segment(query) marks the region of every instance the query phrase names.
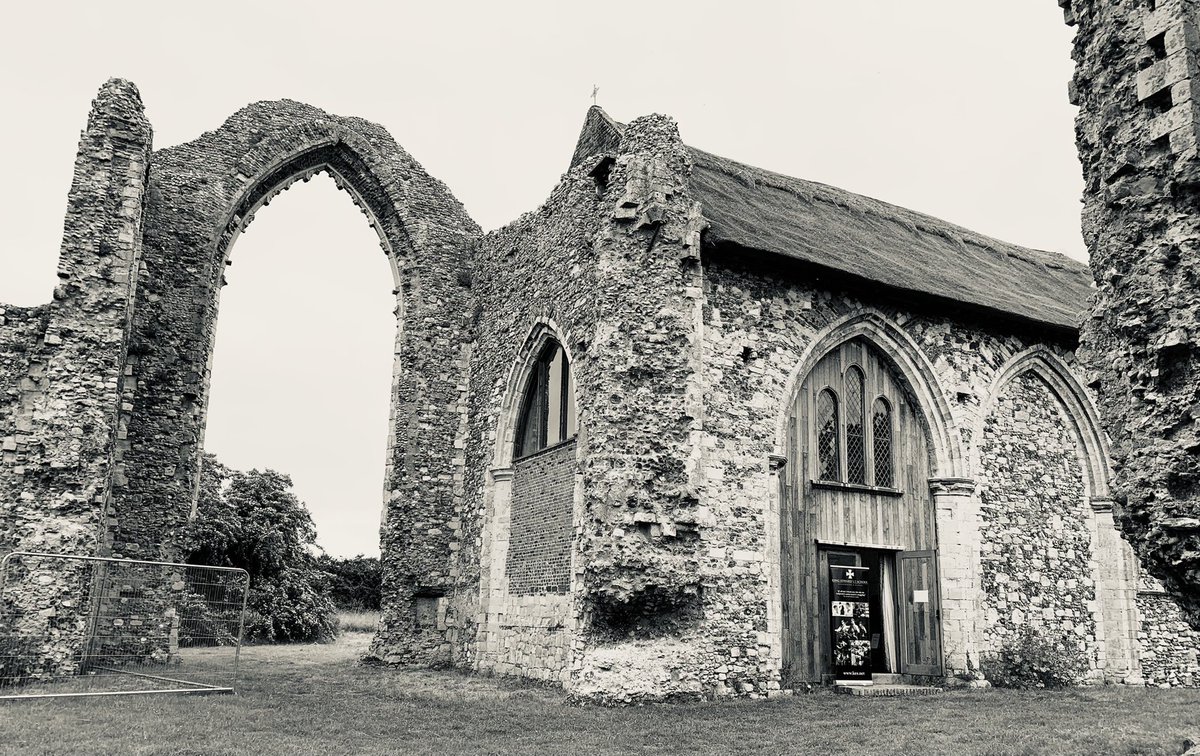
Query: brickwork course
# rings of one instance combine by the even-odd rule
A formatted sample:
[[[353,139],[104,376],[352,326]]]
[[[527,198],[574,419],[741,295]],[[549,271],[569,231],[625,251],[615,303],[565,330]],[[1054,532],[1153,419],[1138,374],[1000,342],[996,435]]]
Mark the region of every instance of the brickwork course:
[[[321,170],[331,173],[377,232],[394,274],[398,329],[381,541],[385,577],[383,621],[367,656],[388,664],[437,664],[552,681],[577,700],[619,703],[715,697],[774,697],[823,677],[800,674],[784,635],[803,620],[789,594],[780,530],[795,519],[784,485],[810,487],[805,436],[787,420],[804,379],[823,357],[850,339],[866,343],[914,408],[929,460],[915,493],[936,519],[935,581],[925,587],[937,612],[932,668],[952,681],[978,683],[980,660],[1023,625],[1054,630],[1088,661],[1089,681],[1195,685],[1195,636],[1179,630],[1187,609],[1170,594],[1138,595],[1139,562],[1115,528],[1113,511],[1130,520],[1120,489],[1110,486],[1109,446],[1093,404],[1104,397],[1076,350],[1091,281],[1086,268],[1056,254],[1016,247],[887,203],[744,165],[687,147],[672,119],[653,114],[622,125],[592,107],[565,175],[542,206],[485,235],[451,195],[377,125],[287,100],[251,104],[193,142],[153,152],[136,88],[114,79],[100,90],[84,134],[65,228],[59,291],[45,307],[0,309],[0,550],[31,548],[157,559],[174,554],[172,535],[192,514],[203,442],[209,363],[224,271],[239,233],[275,194]],[[539,355],[552,343],[562,346],[574,384],[578,434],[566,442],[520,459],[514,451],[525,387]],[[857,538],[855,514],[841,543],[806,543],[802,549],[859,548],[900,566],[900,538]],[[888,507],[894,493],[842,485],[835,493],[867,513]]]

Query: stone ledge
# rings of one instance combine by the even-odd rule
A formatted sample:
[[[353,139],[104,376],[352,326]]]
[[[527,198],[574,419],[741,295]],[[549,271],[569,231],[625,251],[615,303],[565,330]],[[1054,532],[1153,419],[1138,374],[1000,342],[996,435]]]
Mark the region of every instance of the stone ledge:
[[[866,686],[856,685],[834,685],[834,693],[862,697],[925,697],[943,694],[944,690],[939,687],[921,686],[896,684]]]

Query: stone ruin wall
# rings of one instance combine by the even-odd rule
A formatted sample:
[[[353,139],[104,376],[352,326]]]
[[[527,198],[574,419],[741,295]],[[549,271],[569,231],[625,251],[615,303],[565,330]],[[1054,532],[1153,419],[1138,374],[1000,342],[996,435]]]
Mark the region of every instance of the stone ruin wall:
[[[189,516],[198,471],[212,334],[225,253],[256,209],[293,181],[329,169],[370,217],[396,267],[399,329],[389,458],[383,552],[387,568],[385,627],[371,648],[376,657],[429,661],[447,656],[445,640],[412,632],[415,593],[452,584],[453,508],[461,505],[462,454],[445,451],[464,447],[469,285],[469,244],[480,232],[442,185],[428,176],[381,128],[360,119],[340,118],[292,101],[251,105],[196,141],[150,155],[151,133],[135,86],[114,79],[99,90],[82,137],[69,199],[56,289],[51,304],[38,308],[2,307],[0,384],[0,546],[71,553],[156,558],[175,556],[171,533]],[[51,581],[63,600],[49,599],[51,621],[66,628],[73,575]],[[41,587],[25,594],[31,601],[47,592],[40,573],[32,576]],[[130,644],[144,640],[130,629]]]
[[[1103,422],[1112,440],[1114,491],[1119,521],[1148,569],[1181,604],[1193,627],[1200,627],[1200,366],[1200,215],[1197,211],[1200,189],[1198,94],[1200,90],[1200,10],[1194,0],[1059,0],[1068,23],[1076,27],[1073,55],[1077,65],[1069,93],[1077,106],[1076,139],[1085,178],[1083,231],[1097,288],[1090,317],[1083,325],[1081,359],[1087,367],[1087,384],[1095,390]]]
[[[42,393],[45,362],[43,341],[49,318],[49,306],[20,307],[0,306],[0,556],[14,550],[43,525],[45,514],[43,509],[30,501],[34,494],[24,491],[23,480],[28,453],[28,438],[33,430],[32,408]]]
[[[702,687],[694,678],[663,686],[658,673],[694,650],[683,641],[646,650],[656,636],[693,632],[702,588],[693,570],[698,508],[691,454],[698,396],[693,379],[694,299],[698,292],[699,218],[684,185],[690,161],[671,120],[655,116],[632,122],[623,136],[583,151],[544,206],[484,238],[477,249],[472,289],[480,311],[471,368],[472,397],[467,452],[463,541],[481,548],[461,550],[455,568],[459,586],[447,613],[449,626],[460,628],[456,659],[481,669],[559,680],[579,697],[620,700],[700,695]],[[511,448],[525,365],[539,346],[538,335],[560,339],[572,361],[579,415],[569,590],[561,594],[518,595],[505,577],[514,490]]]
[[[1139,581],[1136,603],[1140,624],[1138,636],[1142,677],[1148,686],[1167,687],[1200,687],[1200,633],[1189,625],[1177,602],[1167,593],[1160,582],[1144,574]]]
[[[115,421],[124,378],[123,368],[130,324],[130,306],[140,264],[143,203],[152,137],[136,87],[115,79],[103,86],[94,101],[79,145],[65,219],[56,286],[50,304],[32,308],[0,307],[0,476],[0,554],[18,550],[95,555],[107,552],[106,531],[110,521],[112,458],[119,439]],[[17,632],[41,637],[38,653],[43,673],[69,671],[77,667],[94,605],[79,588],[88,571],[75,565],[56,571],[15,566],[1,607]]]
[[[470,370],[471,393],[464,473],[465,506],[460,526],[464,545],[454,565],[456,592],[447,614],[456,629],[455,662],[481,670],[568,683],[578,615],[576,604],[580,581],[573,564],[578,552],[577,514],[574,499],[567,506],[569,552],[572,558],[565,591],[524,593],[509,589],[507,579],[515,471],[511,457],[525,375],[519,368],[537,356],[541,334],[560,340],[571,359],[572,377],[576,381],[581,433],[577,447],[586,448],[589,359],[587,319],[597,317],[590,298],[598,287],[594,263],[601,199],[597,184],[583,169],[570,171],[541,208],[482,238],[475,251],[472,278],[474,341]],[[574,458],[555,474],[554,485],[562,486],[565,472],[573,482],[578,472]]]

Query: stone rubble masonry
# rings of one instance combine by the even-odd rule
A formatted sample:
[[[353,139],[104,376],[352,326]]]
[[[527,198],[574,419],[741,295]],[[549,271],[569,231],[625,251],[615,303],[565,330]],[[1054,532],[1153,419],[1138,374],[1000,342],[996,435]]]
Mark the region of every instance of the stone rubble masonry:
[[[1041,637],[1082,653],[1093,671],[1100,666],[1097,644],[1096,595],[1088,520],[1093,516],[1087,501],[1078,447],[1070,431],[1070,420],[1064,417],[1048,387],[1035,374],[1025,373],[1003,387],[985,421],[981,447],[982,468],[980,472],[982,579],[986,615],[985,646],[994,650],[1023,630],[1034,628]]]
[[[1162,687],[1200,687],[1200,633],[1189,626],[1182,615],[1178,606],[1166,593],[1160,582],[1144,574],[1140,582],[1136,604],[1142,622],[1138,636],[1141,652],[1141,669],[1147,685]]]
[[[102,87],[93,102],[79,146],[69,195],[58,268],[58,283],[49,304],[34,308],[0,307],[0,391],[0,557],[14,549],[92,555],[106,551],[105,526],[111,515],[110,491],[114,451],[118,438],[116,424],[130,324],[130,311],[142,249],[143,198],[153,136],[136,86],[113,78]],[[77,652],[87,607],[77,594],[72,573],[40,573],[34,590],[7,595],[22,632],[36,634],[35,622],[46,626],[43,660],[66,669]]]
[[[904,376],[929,424],[947,672],[971,675],[1018,612],[1032,618],[1048,595],[1063,604],[1052,625],[1077,635],[1100,675],[1137,681],[1133,568],[1109,517],[1104,450],[1091,423],[1071,329],[1047,330],[927,302],[897,300],[819,271],[742,250],[702,247],[703,209],[690,193],[691,156],[669,117],[645,116],[619,130],[593,109],[570,169],[540,208],[483,235],[459,204],[378,126],[287,100],[252,104],[194,141],[149,155],[149,133],[131,85],[117,82],[102,89],[83,139],[63,250],[63,285],[44,308],[2,308],[0,491],[21,493],[0,512],[5,548],[31,543],[67,551],[84,542],[120,556],[168,556],[195,499],[218,300],[232,245],[258,209],[293,182],[327,170],[364,211],[393,267],[398,327],[383,518],[384,618],[367,657],[385,663],[441,664],[555,681],[580,701],[631,702],[712,696],[775,697],[785,691],[779,552],[781,428],[804,365],[844,338],[867,337]],[[535,358],[549,338],[561,343],[572,365],[580,428],[575,442],[547,451],[546,467],[512,458],[520,396]],[[1020,519],[1053,514],[1018,555],[1013,536]],[[1000,469],[983,458],[1003,445],[1017,466]],[[1157,638],[1166,621],[1144,608],[1146,639]],[[1153,672],[1182,682],[1186,658]],[[1001,594],[1001,573],[1017,582]]]
[[[1114,511],[1122,529],[1149,570],[1180,603],[1193,628],[1200,628],[1200,394],[1200,287],[1200,157],[1197,152],[1200,31],[1200,7],[1192,0],[1111,2],[1107,0],[1059,0],[1069,24],[1076,26],[1073,57],[1077,65],[1069,93],[1079,108],[1075,133],[1085,179],[1083,230],[1097,287],[1090,317],[1082,325],[1080,357],[1112,443]]]
[[[657,668],[662,635],[675,632],[699,639],[696,619],[703,589],[695,567],[699,517],[694,450],[699,398],[693,355],[696,337],[695,299],[699,292],[699,213],[685,188],[690,158],[671,119],[652,115],[629,124],[614,151],[582,156],[540,209],[483,238],[476,250],[473,291],[480,314],[472,360],[471,430],[468,434],[463,542],[483,550],[462,550],[453,614],[464,629],[457,659],[483,669],[510,669],[506,665],[556,664],[556,658],[515,660],[503,649],[526,641],[515,633],[517,622],[566,627],[570,641],[563,674],[570,691],[586,699],[636,698],[640,689],[653,698],[699,695],[702,689],[682,657],[670,659],[684,673],[663,687]],[[503,582],[515,482],[511,453],[522,366],[539,347],[539,333],[559,340],[569,355],[576,384],[579,425],[570,594],[565,601],[511,596]]]
[[[129,308],[141,254],[143,196],[151,146],[151,133],[136,86],[116,78],[103,85],[94,101],[81,139],[69,196],[58,270],[59,281],[50,304],[34,308],[0,307],[0,344],[4,345],[0,366],[0,534],[0,550],[21,549],[93,554],[103,547],[100,524],[104,518],[116,435],[115,424],[129,325]]]
[[[705,530],[705,623],[722,663],[712,671],[727,688],[755,696],[777,683],[782,665],[778,596],[777,498],[770,491],[773,460],[783,451],[779,422],[801,377],[795,371],[808,351],[837,333],[864,333],[876,345],[909,343],[914,354],[886,352],[892,360],[927,360],[932,386],[949,410],[945,422],[959,440],[961,462],[946,454],[932,487],[938,518],[943,644],[948,673],[976,674],[980,655],[996,649],[998,620],[989,621],[987,607],[1006,601],[1006,624],[1044,614],[1044,598],[1064,601],[1052,622],[1077,637],[1100,678],[1139,683],[1135,652],[1137,625],[1131,609],[1135,587],[1131,582],[1133,554],[1117,536],[1110,516],[1085,496],[1100,485],[1086,480],[1078,417],[1069,417],[1062,398],[1034,373],[1046,364],[1078,386],[1081,372],[1069,338],[996,320],[984,324],[965,316],[948,317],[943,309],[865,299],[832,280],[786,274],[787,270],[717,250],[705,256],[703,355],[705,388],[702,504],[720,526]],[[997,460],[985,460],[999,428],[1007,422],[1022,434],[1018,444],[1027,467],[1001,486]],[[1013,550],[1016,523],[1049,508],[1060,518],[1037,523],[1043,536]],[[722,625],[755,631],[754,641],[735,647]],[[1014,589],[1001,595],[996,577],[1003,573],[1013,577]],[[692,651],[689,662],[703,669],[710,663]],[[1032,448],[1045,458],[1031,468]],[[1014,395],[1024,397],[1020,411],[1013,407]],[[1039,565],[1042,574],[1015,571]]]

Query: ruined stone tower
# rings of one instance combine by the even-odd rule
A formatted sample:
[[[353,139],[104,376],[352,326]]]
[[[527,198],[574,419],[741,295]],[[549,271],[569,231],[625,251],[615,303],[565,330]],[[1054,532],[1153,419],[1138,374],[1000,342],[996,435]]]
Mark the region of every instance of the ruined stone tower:
[[[1200,124],[1200,8],[1191,0],[1059,0],[1068,23],[1077,27],[1073,56],[1078,65],[1071,86],[1071,101],[1079,106],[1076,134],[1085,180],[1083,228],[1096,288],[1090,316],[1083,322],[1081,351],[1112,446],[1116,510],[1123,530],[1149,569],[1186,608],[1193,626],[1200,627],[1200,350]]]

